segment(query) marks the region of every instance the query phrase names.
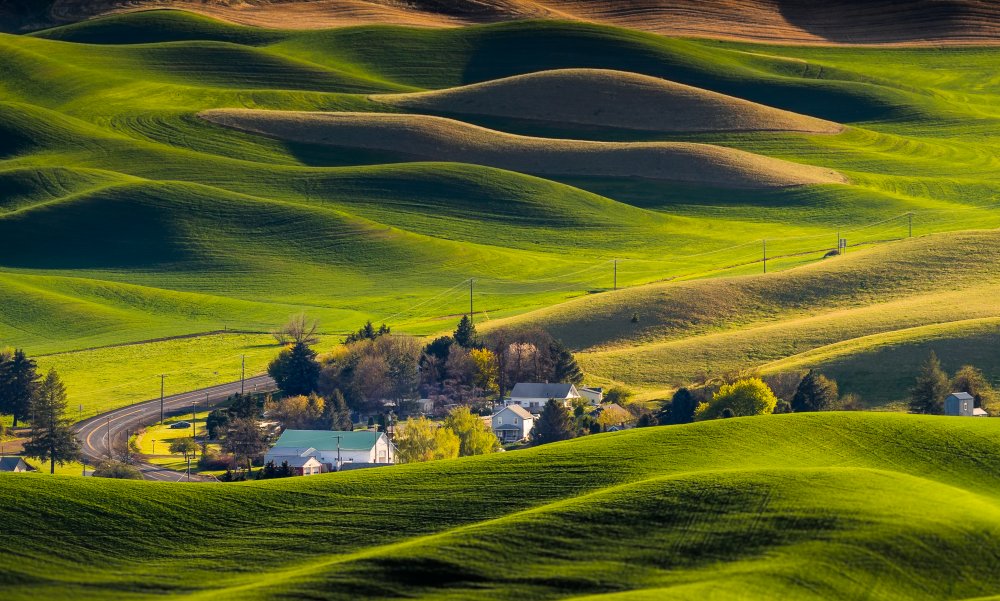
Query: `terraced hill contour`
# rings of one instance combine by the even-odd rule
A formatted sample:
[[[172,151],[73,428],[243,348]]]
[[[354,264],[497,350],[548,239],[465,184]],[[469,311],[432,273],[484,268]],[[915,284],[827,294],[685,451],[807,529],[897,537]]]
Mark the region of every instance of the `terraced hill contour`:
[[[653,132],[691,132],[782,131],[835,134],[842,131],[844,127],[831,122],[777,109],[710,91],[638,74],[598,69],[563,69],[525,74],[447,90],[393,95],[373,95],[372,99],[398,107],[456,115],[488,115],[559,124],[579,124],[610,128],[622,128]]]
[[[422,115],[394,115],[370,113],[312,113],[221,109],[201,112],[199,116],[215,123],[284,140],[399,153],[414,160],[464,162],[535,174],[577,175],[638,178],[739,187],[775,187],[814,184],[846,183],[846,178],[832,170],[786,162],[723,147],[679,142],[619,143],[536,138],[502,133],[447,118]]]

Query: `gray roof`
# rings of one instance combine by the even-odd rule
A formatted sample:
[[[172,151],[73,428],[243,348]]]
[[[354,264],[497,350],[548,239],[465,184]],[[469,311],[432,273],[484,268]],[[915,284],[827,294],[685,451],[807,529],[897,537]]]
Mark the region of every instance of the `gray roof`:
[[[5,456],[0,458],[0,472],[12,472],[19,467],[22,463],[24,463],[23,467],[26,468],[28,467],[21,457],[15,456]]]
[[[515,404],[511,404],[502,408],[492,415],[495,416],[505,410],[509,410],[516,415],[524,419],[533,419],[534,417],[531,413],[519,405]]]
[[[954,392],[949,396],[953,396],[960,400],[974,400],[973,396],[966,392]]]
[[[514,387],[510,395],[511,397],[524,398],[563,399],[580,396],[573,384],[559,383],[517,383]]]
[[[310,455],[311,456],[287,457],[282,457],[281,461],[282,463],[287,462],[290,467],[295,467],[300,468],[305,466],[309,462],[314,460],[318,463],[322,463],[317,459]]]

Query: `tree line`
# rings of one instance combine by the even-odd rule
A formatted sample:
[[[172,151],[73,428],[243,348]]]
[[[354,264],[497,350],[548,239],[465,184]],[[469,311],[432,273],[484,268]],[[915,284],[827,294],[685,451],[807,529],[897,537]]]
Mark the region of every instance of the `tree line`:
[[[342,400],[349,410],[359,415],[373,415],[384,411],[384,401],[393,401],[399,413],[411,413],[415,409],[407,404],[418,398],[430,399],[440,417],[448,405],[461,405],[484,411],[500,400],[518,381],[581,383],[583,375],[572,354],[564,345],[542,330],[518,330],[498,329],[481,336],[466,315],[450,336],[442,336],[426,344],[411,336],[393,334],[387,325],[376,327],[370,322],[348,336],[341,345],[322,355],[312,349],[309,335],[315,328],[296,319],[282,330],[282,338],[289,343],[267,369],[286,396],[315,396],[328,402]]]

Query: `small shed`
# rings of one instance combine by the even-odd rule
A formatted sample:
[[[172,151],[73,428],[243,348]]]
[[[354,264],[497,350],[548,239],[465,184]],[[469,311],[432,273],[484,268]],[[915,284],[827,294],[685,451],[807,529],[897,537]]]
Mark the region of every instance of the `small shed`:
[[[966,392],[954,392],[947,396],[944,402],[945,415],[952,416],[986,417],[987,413],[983,409],[975,407],[975,400],[973,396]]]
[[[17,473],[26,472],[31,469],[25,461],[20,456],[4,456],[0,458],[0,472],[8,472]]]

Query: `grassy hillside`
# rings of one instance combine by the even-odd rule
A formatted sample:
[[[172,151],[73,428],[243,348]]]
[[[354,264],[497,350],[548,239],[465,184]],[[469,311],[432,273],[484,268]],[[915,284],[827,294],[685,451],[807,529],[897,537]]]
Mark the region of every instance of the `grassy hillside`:
[[[667,35],[819,44],[947,44],[994,43],[997,37],[997,9],[992,3],[974,0],[912,0],[903,4],[892,0],[843,0],[834,4],[813,0],[786,2],[779,0],[623,0],[610,5],[602,0],[436,0],[402,3],[380,0],[257,0],[251,3],[193,0],[9,0],[2,8],[0,26],[9,31],[28,30],[114,12],[176,7],[236,22],[266,27],[319,28],[374,23],[435,27],[536,18],[574,19],[645,30]]]
[[[601,599],[787,598],[806,599],[952,599],[989,597],[1000,590],[995,532],[1000,525],[996,421],[871,414],[815,414],[736,419],[594,436],[535,449],[482,457],[241,485],[179,485],[38,476],[0,476],[0,515],[6,525],[8,552],[0,556],[0,580],[7,598],[139,599],[155,596],[186,599],[374,598]]]
[[[750,367],[772,373],[820,368],[843,382],[845,391],[858,393],[871,405],[903,398],[920,364],[934,348],[951,371],[966,363],[976,364],[996,379],[1000,374],[997,352],[1000,341],[994,298],[1000,289],[997,251],[1000,234],[990,231],[928,236],[853,251],[806,266],[778,273],[663,283],[583,298],[492,324],[546,328],[581,352],[580,363],[593,377],[635,385],[649,396],[666,393],[665,388],[684,385],[702,376],[715,377]]]
[[[0,35],[0,234],[8,243],[0,251],[0,340],[46,354],[232,328],[263,334],[301,309],[320,318],[327,335],[354,329],[367,318],[388,322],[395,330],[429,334],[450,327],[467,308],[470,278],[481,323],[613,288],[616,258],[618,286],[759,271],[765,237],[771,271],[815,262],[845,236],[852,247],[906,237],[909,211],[917,234],[998,227],[995,50],[988,48],[915,49],[782,47],[669,38],[594,24],[536,20],[447,30],[375,26],[309,31],[242,27],[180,12],[159,11],[108,17],[26,36]],[[469,152],[407,157],[378,144],[329,145],[305,138],[281,140],[219,126],[196,116],[208,110],[237,109],[366,113],[403,112],[400,123],[420,122],[419,107],[391,107],[383,95],[434,93],[446,97],[510,84],[506,78],[530,75],[548,87],[563,69],[598,69],[615,81],[662,81],[660,87],[719,100],[715,112],[753,107],[758,117],[782,115],[847,125],[838,135],[769,131],[683,132],[636,129],[613,119],[579,122],[559,115],[461,114],[458,128],[488,127],[495,142],[526,135],[544,145],[592,148],[591,141],[633,147],[706,147],[728,156],[755,157],[787,177],[794,172],[842,173],[850,183],[733,190],[710,161],[681,165],[659,154],[661,179],[613,177],[602,158],[591,168],[563,174],[530,166],[521,147],[503,169],[478,165]],[[616,348],[601,348],[586,360],[595,375],[655,390],[675,380],[654,375],[659,357],[640,370],[614,368]],[[770,362],[844,339],[825,332],[778,352],[762,352],[753,362]],[[192,366],[224,359],[236,351],[210,345],[215,350],[190,356]],[[575,112],[594,115],[600,100],[580,97]],[[826,294],[806,286],[797,289],[805,299]],[[698,170],[716,175],[680,182]],[[718,365],[743,361],[727,354]],[[966,318],[994,317],[987,309]]]

